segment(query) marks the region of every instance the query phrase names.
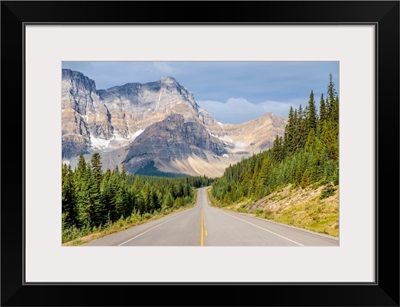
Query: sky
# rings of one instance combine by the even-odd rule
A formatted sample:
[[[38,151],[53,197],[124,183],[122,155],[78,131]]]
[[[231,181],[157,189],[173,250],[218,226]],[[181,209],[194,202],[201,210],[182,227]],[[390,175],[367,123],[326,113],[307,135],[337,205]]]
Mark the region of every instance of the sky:
[[[339,62],[335,61],[325,62],[290,62],[266,62],[237,61],[227,62],[216,61],[202,62],[179,62],[63,62],[62,67],[78,71],[95,81],[97,89],[106,89],[118,85],[135,82],[144,83],[160,80],[163,76],[172,76],[183,86],[194,95],[196,102],[205,109],[218,121],[222,123],[240,123],[257,118],[269,112],[281,117],[287,118],[290,107],[296,108],[307,105],[311,90],[313,90],[317,107],[318,107],[321,93],[326,96],[329,74],[332,74],[336,90],[339,94]]]

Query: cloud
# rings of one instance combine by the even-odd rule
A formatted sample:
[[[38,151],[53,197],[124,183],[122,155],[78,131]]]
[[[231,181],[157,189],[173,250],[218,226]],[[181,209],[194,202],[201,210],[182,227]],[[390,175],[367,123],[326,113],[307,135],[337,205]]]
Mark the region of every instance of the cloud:
[[[153,62],[153,63],[152,67],[158,72],[169,75],[175,73],[176,71],[176,69],[172,67],[169,63],[165,62]]]
[[[290,106],[297,107],[301,101],[305,99],[293,99],[287,102],[273,101],[269,101],[269,100],[258,103],[253,103],[244,98],[240,97],[241,98],[230,98],[225,102],[208,100],[198,101],[197,102],[202,108],[207,110],[217,121],[224,123],[240,123],[252,120],[262,116],[266,113],[270,112],[280,117],[287,118]]]

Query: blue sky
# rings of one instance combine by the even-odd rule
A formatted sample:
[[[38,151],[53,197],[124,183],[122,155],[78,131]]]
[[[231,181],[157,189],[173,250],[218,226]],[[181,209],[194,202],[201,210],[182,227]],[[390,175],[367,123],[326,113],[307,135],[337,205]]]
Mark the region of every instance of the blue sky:
[[[286,118],[291,105],[296,108],[301,104],[306,105],[309,97],[310,91],[314,91],[317,107],[322,92],[325,96],[330,73],[332,73],[336,89],[339,93],[339,62],[331,62],[63,62],[63,67],[79,71],[95,81],[97,89],[105,89],[113,86],[136,82],[144,83],[159,80],[164,76],[172,76],[183,86],[194,95],[197,103],[206,110],[217,120],[223,123],[239,123],[254,119],[263,115],[267,112]]]

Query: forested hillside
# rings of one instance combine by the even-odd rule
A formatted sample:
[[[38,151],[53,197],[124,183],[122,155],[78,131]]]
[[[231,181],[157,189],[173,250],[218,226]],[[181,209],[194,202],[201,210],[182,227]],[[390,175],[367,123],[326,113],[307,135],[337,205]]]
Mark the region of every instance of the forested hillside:
[[[304,188],[312,184],[317,185],[327,185],[320,197],[327,197],[333,193],[333,186],[339,185],[339,99],[330,74],[326,97],[322,93],[319,99],[319,108],[317,109],[313,91],[311,91],[308,103],[305,108],[300,105],[298,109],[291,108],[288,115],[288,121],[283,137],[276,137],[272,148],[265,152],[260,153],[227,168],[223,176],[213,183],[212,195],[220,204],[225,205],[236,203],[244,199],[255,201],[278,190],[290,184],[294,187],[300,187]]]
[[[124,166],[120,171],[117,166],[114,170],[102,171],[101,158],[98,153],[93,153],[90,162],[86,162],[81,153],[79,163],[74,170],[68,165],[62,164],[62,214],[63,242],[105,229],[118,221],[124,221],[128,223],[131,216],[143,218],[148,218],[155,214],[166,213],[192,203],[195,197],[195,188],[208,185],[212,182],[206,177],[165,178],[131,175],[127,174]]]

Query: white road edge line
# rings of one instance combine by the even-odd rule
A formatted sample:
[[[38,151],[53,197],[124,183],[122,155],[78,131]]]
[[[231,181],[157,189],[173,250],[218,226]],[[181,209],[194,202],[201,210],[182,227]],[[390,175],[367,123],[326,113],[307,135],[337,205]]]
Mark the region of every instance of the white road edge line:
[[[121,246],[137,238],[154,229],[174,219],[179,216],[176,216],[163,222],[147,230],[132,238],[118,245],[119,246]]]
[[[313,235],[332,240],[339,241],[339,238],[328,235],[327,234],[319,233],[305,229],[290,225],[281,223],[273,220],[262,218],[255,216],[247,216],[250,218],[256,219],[258,220],[265,221],[276,224],[280,226],[290,227],[290,228],[308,233],[308,234]],[[225,209],[223,210],[227,210],[229,209]],[[237,213],[239,212],[234,212]]]
[[[240,218],[234,216],[226,213],[222,211],[218,210],[218,212],[222,213],[233,218],[237,219],[254,226],[263,230],[270,233],[282,238],[296,244],[300,246],[304,246],[303,244],[299,243],[288,238],[280,235],[276,233],[266,229],[262,227],[252,223]]]

